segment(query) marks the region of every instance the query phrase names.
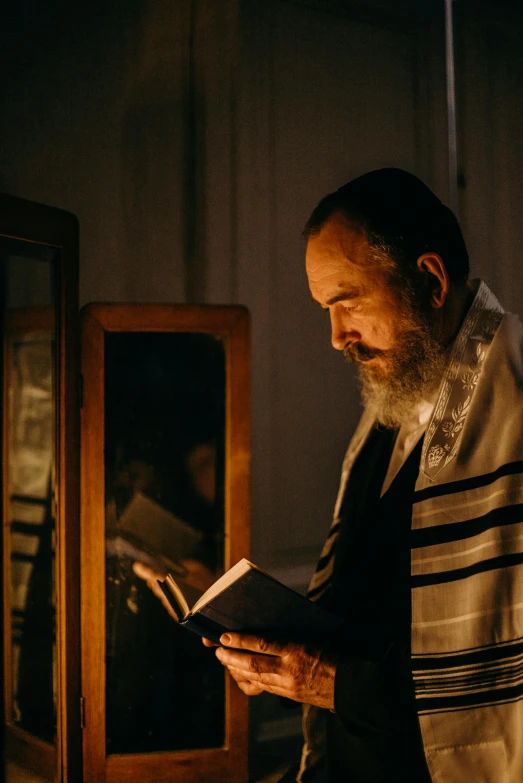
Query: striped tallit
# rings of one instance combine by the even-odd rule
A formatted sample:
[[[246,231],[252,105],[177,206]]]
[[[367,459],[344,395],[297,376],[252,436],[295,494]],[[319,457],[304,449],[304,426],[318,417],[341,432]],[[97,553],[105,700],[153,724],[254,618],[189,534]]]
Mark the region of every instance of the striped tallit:
[[[426,431],[414,500],[411,536],[412,668],[418,714],[427,762],[434,783],[519,783],[523,782],[523,328],[516,316],[505,313],[485,284],[479,282],[476,295],[453,346],[431,420]],[[346,453],[333,522],[308,594],[316,601],[328,590],[333,567],[342,501],[352,466],[374,424],[373,417],[365,412]],[[303,724],[304,744],[298,781],[303,782],[325,752],[325,712],[304,704]]]

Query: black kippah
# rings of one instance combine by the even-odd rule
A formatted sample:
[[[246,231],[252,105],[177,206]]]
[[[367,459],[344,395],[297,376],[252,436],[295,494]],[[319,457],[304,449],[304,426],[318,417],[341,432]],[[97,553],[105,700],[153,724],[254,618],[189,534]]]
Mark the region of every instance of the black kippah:
[[[347,201],[351,203],[353,211],[372,216],[371,220],[373,231],[387,235],[426,234],[427,230],[432,234],[434,230],[440,231],[447,218],[449,211],[435,194],[416,176],[404,170],[395,168],[383,168],[365,174],[355,179],[338,189],[337,194],[341,201]]]
[[[371,243],[377,238],[392,249],[398,262],[412,266],[423,252],[437,252],[443,259],[451,278],[464,281],[468,275],[468,253],[458,221],[452,211],[416,176],[400,168],[383,168],[366,173],[344,185],[323,199],[313,212],[304,230],[304,235],[308,237],[317,234],[325,223],[336,211],[360,223],[367,233]]]

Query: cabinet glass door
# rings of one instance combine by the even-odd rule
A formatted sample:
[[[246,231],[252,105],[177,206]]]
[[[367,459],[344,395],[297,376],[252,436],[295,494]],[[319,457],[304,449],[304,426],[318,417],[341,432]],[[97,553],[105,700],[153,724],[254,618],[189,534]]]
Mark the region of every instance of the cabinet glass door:
[[[41,762],[39,772],[48,780],[54,780],[56,748],[57,705],[56,692],[56,569],[55,552],[56,442],[56,356],[54,271],[58,253],[56,249],[2,237],[0,251],[3,260],[4,320],[5,326],[3,348],[5,458],[3,462],[4,494],[4,590],[6,613],[4,629],[7,745],[12,747],[27,740],[36,752]],[[8,762],[7,780],[17,780],[19,758]]]

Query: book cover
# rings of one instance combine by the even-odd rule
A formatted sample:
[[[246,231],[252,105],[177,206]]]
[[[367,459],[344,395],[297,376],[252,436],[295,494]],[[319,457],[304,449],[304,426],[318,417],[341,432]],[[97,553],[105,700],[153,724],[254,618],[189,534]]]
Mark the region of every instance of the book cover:
[[[275,635],[284,632],[287,637],[335,632],[342,626],[342,619],[324,609],[300,594],[283,584],[244,558],[221,577],[204,593],[195,598],[194,591],[191,595],[181,580],[175,580],[170,574],[159,583],[169,603],[182,625],[214,642],[226,631],[261,632]]]

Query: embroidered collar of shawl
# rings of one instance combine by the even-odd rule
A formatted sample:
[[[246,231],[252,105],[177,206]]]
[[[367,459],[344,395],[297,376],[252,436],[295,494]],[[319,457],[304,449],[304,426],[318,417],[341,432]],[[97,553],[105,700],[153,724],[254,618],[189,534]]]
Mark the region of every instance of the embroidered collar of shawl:
[[[490,346],[503,317],[504,310],[494,295],[483,281],[479,281],[477,292],[454,343],[440,388],[434,411],[428,425],[424,442],[420,469],[428,478],[434,480],[440,471],[454,459],[458,451],[462,433]]]

